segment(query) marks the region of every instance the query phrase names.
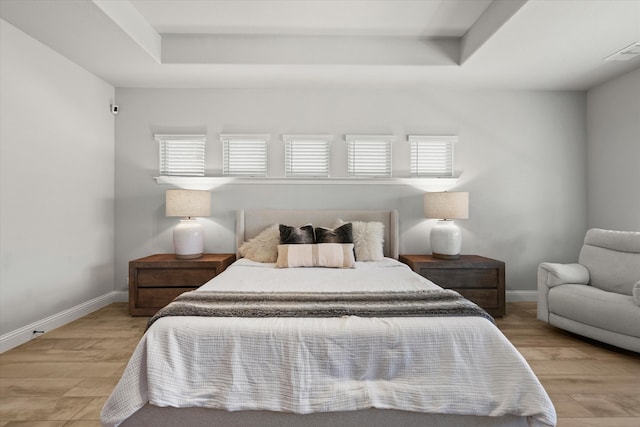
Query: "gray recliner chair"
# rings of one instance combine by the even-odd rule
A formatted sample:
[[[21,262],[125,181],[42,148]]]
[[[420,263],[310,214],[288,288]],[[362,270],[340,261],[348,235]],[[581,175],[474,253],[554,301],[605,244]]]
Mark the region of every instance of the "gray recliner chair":
[[[538,266],[538,298],[537,315],[538,319],[565,330],[628,350],[640,352],[640,232],[632,232],[595,229],[589,229],[586,234],[577,264],[564,264],[544,262]]]

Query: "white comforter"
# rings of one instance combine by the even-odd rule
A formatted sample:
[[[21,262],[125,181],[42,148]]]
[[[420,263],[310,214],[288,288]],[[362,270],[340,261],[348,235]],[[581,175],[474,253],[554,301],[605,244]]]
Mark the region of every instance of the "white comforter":
[[[500,416],[509,414],[528,417],[531,426],[555,426],[555,411],[548,396],[524,359],[496,327],[486,319],[473,317],[453,318],[422,317],[390,318],[366,318],[347,316],[339,318],[211,318],[189,317],[161,318],[149,329],[139,343],[120,381],[103,408],[101,419],[104,426],[116,426],[148,402],[157,406],[218,408],[232,411],[257,409],[303,413],[381,408],[433,413]],[[354,270],[316,268],[276,269],[273,264],[260,264],[241,259],[200,289],[212,290],[291,291],[417,290],[436,286],[397,261],[387,259],[376,263],[358,263]]]

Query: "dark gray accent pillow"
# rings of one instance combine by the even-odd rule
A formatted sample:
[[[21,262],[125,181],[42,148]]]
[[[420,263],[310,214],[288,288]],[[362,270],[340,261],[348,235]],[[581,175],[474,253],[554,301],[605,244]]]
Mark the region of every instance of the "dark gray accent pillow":
[[[313,226],[309,224],[301,227],[296,227],[279,224],[280,238],[280,244],[315,244],[314,231]]]
[[[316,243],[353,243],[352,223],[347,223],[343,225],[334,229],[323,227],[319,227],[315,228]]]

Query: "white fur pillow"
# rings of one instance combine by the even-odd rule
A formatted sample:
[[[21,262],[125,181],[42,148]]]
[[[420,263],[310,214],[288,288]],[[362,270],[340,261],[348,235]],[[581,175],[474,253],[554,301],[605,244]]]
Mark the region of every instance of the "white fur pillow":
[[[351,222],[352,224],[352,234],[355,247],[355,255],[356,261],[378,261],[383,260],[384,256],[383,250],[384,234],[384,224],[380,222],[350,221],[345,221],[339,218],[338,226]]]
[[[267,263],[275,263],[277,259],[278,251],[277,247],[280,242],[280,235],[279,224],[274,224],[264,230],[255,237],[242,243],[238,250],[239,255],[253,261]]]
[[[634,298],[635,303],[639,306],[640,306],[640,281],[639,281],[635,283],[632,289],[632,293]]]

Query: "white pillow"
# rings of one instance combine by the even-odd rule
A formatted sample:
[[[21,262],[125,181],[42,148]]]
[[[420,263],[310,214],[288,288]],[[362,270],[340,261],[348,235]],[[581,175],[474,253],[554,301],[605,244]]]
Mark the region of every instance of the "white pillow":
[[[640,305],[640,281],[639,281],[635,283],[632,289],[632,294],[635,302],[639,307]]]
[[[378,261],[383,260],[384,256],[383,250],[384,234],[384,224],[380,222],[350,221],[345,221],[339,218],[338,226],[351,222],[352,224],[352,234],[355,247],[355,257],[356,261]]]
[[[278,251],[277,247],[280,242],[280,237],[279,224],[274,224],[264,230],[255,237],[242,243],[238,250],[239,255],[253,261],[265,263],[275,263],[277,259]]]
[[[280,268],[301,267],[320,267],[343,268],[355,268],[354,250],[354,243],[343,244],[337,243],[321,243],[319,244],[284,244],[278,245],[277,249],[278,253],[276,267]]]

